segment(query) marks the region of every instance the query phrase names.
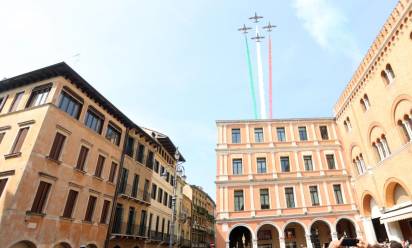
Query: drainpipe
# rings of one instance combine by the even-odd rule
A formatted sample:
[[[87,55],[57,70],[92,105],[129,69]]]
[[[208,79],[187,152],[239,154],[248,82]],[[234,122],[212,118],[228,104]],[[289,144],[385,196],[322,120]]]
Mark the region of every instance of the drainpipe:
[[[108,248],[112,228],[114,219],[115,208],[116,208],[118,196],[118,189],[120,185],[121,172],[122,172],[124,162],[125,152],[126,147],[128,138],[127,139],[129,132],[130,128],[126,128],[126,130],[121,157],[118,171],[117,176],[117,180],[115,190],[112,201],[112,206],[110,215],[110,219],[106,236],[104,246],[104,248]]]

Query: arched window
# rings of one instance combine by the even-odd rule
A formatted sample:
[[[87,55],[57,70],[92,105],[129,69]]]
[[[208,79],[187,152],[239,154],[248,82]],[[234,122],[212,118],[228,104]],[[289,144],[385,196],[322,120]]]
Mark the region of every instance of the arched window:
[[[390,155],[390,151],[385,135],[382,134],[381,138],[378,138],[374,143],[373,141],[372,145],[375,149],[376,153],[377,153],[380,160],[381,161],[388,157]]]
[[[381,75],[382,79],[383,79],[385,84],[387,85],[391,84],[394,80],[395,79],[395,75],[392,68],[390,64],[387,64],[384,70],[382,70]]]
[[[365,173],[367,171],[365,163],[361,152],[359,155],[354,158],[356,159],[353,159],[354,166],[356,167],[359,175],[361,175]]]
[[[344,126],[346,131],[348,132],[349,131],[348,126],[346,121],[346,119],[343,123]]]
[[[349,117],[347,117],[346,120],[347,126],[347,130],[350,131],[351,131],[352,128],[351,123]]]
[[[367,110],[370,108],[370,102],[368,97],[366,93],[363,98],[364,103],[366,111]]]
[[[401,129],[405,137],[407,142],[410,142],[412,139],[412,122],[411,118],[407,115],[405,115],[403,120],[398,120],[398,125]]]

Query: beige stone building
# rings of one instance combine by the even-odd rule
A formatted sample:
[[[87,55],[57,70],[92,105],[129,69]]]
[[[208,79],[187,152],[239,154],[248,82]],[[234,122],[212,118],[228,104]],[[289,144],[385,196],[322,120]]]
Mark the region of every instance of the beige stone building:
[[[215,244],[215,210],[216,206],[214,200],[200,187],[195,185],[191,185],[192,193],[192,216],[191,239],[191,247],[194,248],[206,247],[208,248]]]
[[[122,147],[126,126],[132,125],[131,121],[66,64],[61,63],[0,81],[0,165],[0,243],[2,248],[33,247],[102,247],[107,233],[110,214],[117,177],[117,169],[121,161]]]
[[[412,240],[412,175],[411,171],[412,151],[411,141],[412,135],[412,76],[411,69],[412,63],[410,59],[412,55],[412,1],[400,0],[381,30],[336,104],[334,110],[338,127],[342,136],[342,140],[348,161],[351,161],[351,169],[353,176],[353,184],[356,191],[356,198],[365,228],[365,233],[370,242],[389,240]]]
[[[355,237],[363,237],[361,224],[357,218],[357,210],[348,172],[348,165],[345,160],[338,130],[334,118],[315,118],[311,119],[249,120],[217,121],[218,139],[216,150],[217,158],[216,197],[217,201],[216,214],[216,247],[291,248],[301,247],[318,248],[325,246],[334,238],[339,238],[344,235]]]

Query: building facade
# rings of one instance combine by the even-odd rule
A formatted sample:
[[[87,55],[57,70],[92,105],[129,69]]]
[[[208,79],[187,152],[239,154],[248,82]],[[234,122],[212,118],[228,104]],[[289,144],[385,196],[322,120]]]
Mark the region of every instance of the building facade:
[[[362,62],[336,104],[334,110],[338,127],[342,136],[342,140],[348,161],[351,161],[351,168],[357,201],[365,228],[365,233],[370,242],[389,240],[412,240],[412,173],[410,173],[410,162],[412,158],[412,148],[411,144],[412,132],[411,116],[412,112],[412,75],[410,71],[412,51],[412,1],[401,0],[397,5],[379,33]]]
[[[291,248],[302,247],[319,248],[342,236],[359,237],[363,236],[363,229],[357,217],[357,210],[344,155],[338,129],[333,118],[320,118],[316,119],[252,120],[217,121],[218,139],[216,150],[217,158],[216,197],[217,201],[216,216],[216,247]]]
[[[0,81],[0,151],[1,155],[0,184],[0,243],[2,247],[102,247],[106,236],[117,177],[116,168],[120,165],[124,136],[129,120],[65,63],[61,63],[12,78]]]
[[[192,248],[208,247],[207,248],[214,246],[215,242],[215,211],[216,205],[212,198],[200,187],[195,185],[191,185],[192,191],[192,223],[191,238]]]

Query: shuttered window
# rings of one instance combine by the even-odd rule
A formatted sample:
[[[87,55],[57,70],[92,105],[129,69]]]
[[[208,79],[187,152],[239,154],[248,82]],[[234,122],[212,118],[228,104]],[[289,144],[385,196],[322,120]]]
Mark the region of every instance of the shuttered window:
[[[91,223],[93,215],[97,198],[94,196],[90,196],[89,199],[86,211],[85,218],[84,220],[86,221],[90,221]]]
[[[64,210],[63,215],[63,217],[67,218],[71,218],[78,195],[78,192],[74,190],[70,190],[68,196]]]
[[[1,133],[0,134],[0,145],[5,135],[5,132]]]
[[[101,216],[100,221],[100,223],[105,224],[107,223],[107,218],[110,206],[110,201],[106,200],[104,200]]]
[[[101,177],[102,172],[104,167],[105,157],[101,155],[99,155],[96,168],[95,172],[95,176],[97,177]]]
[[[36,194],[34,200],[31,210],[31,212],[38,213],[42,213],[51,187],[51,184],[43,181],[40,182],[40,183]]]
[[[54,160],[58,161],[61,153],[66,136],[65,136],[60,133],[56,133],[49,156],[49,158],[50,158]]]
[[[16,94],[10,107],[9,112],[13,112],[16,111],[17,108],[20,101],[22,97],[24,92],[20,92],[16,93]]]
[[[116,174],[117,168],[117,164],[114,162],[112,162],[109,176],[109,182],[114,182],[114,181]]]
[[[24,141],[29,129],[29,127],[25,127],[25,128],[20,129],[18,133],[15,141],[12,148],[11,153],[12,154],[19,153],[23,144]]]
[[[84,171],[84,168],[86,160],[89,150],[87,147],[83,146],[82,146],[80,150],[80,151],[76,167],[78,169]]]
[[[0,198],[2,195],[2,193],[4,190],[8,179],[6,178],[2,178],[4,179],[0,179]]]

